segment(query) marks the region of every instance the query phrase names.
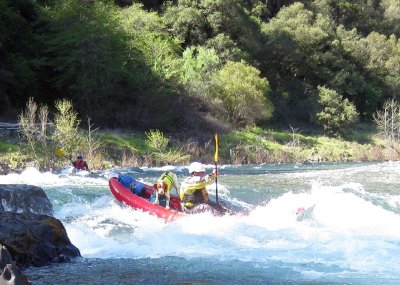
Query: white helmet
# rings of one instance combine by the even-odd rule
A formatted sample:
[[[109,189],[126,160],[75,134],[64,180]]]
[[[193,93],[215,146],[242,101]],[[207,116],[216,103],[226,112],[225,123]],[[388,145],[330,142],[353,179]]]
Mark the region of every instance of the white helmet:
[[[194,172],[205,172],[205,168],[202,163],[198,162],[194,162],[189,165],[189,173],[192,174]]]

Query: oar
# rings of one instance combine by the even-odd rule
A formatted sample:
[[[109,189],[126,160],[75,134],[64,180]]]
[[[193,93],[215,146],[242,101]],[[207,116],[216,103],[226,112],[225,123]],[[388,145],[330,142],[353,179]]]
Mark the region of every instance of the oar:
[[[218,177],[218,135],[216,132],[215,137],[215,154],[214,158],[215,166],[216,175],[215,179],[216,187],[216,201],[218,204],[218,183],[217,185]]]

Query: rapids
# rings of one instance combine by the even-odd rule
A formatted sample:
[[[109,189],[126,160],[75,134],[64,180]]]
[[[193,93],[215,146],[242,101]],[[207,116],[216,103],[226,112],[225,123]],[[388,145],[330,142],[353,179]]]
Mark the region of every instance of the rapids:
[[[108,188],[108,179],[119,174],[128,174],[147,182],[153,182],[164,170],[172,170],[177,174],[180,182],[187,174],[187,168],[183,166],[169,166],[161,168],[119,168],[87,175],[76,175],[41,173],[31,167],[20,174],[11,174],[0,176],[0,184],[33,184],[43,188],[54,206],[54,216],[62,221],[73,244],[81,250],[82,258],[63,264],[55,264],[39,268],[24,269],[33,284],[253,284],[400,284],[400,162],[380,163],[307,164],[224,165],[219,167],[218,190],[219,198],[233,205],[248,209],[249,215],[240,217],[231,216],[215,217],[208,214],[193,215],[168,224],[153,216],[120,204],[114,198]],[[315,205],[311,218],[300,222],[296,221],[296,209]],[[211,198],[215,197],[215,183],[208,188]],[[206,169],[212,172],[212,164]]]

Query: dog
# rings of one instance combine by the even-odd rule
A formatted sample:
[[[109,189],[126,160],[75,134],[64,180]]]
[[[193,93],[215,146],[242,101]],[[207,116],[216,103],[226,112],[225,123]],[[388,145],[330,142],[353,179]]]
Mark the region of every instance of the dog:
[[[173,173],[169,171],[167,171],[158,179],[155,185],[154,185],[156,189],[155,194],[156,195],[154,203],[163,206],[165,206],[166,209],[170,209],[170,202],[171,198],[170,196],[170,192],[173,186],[178,192],[178,183],[176,174]]]

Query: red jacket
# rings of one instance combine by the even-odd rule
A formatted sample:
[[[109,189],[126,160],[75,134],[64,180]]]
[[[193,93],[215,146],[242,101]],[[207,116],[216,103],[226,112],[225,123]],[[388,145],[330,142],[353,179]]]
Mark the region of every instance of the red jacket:
[[[79,160],[75,161],[72,163],[75,168],[81,170],[88,170],[88,166],[86,162],[87,161],[82,160]]]

